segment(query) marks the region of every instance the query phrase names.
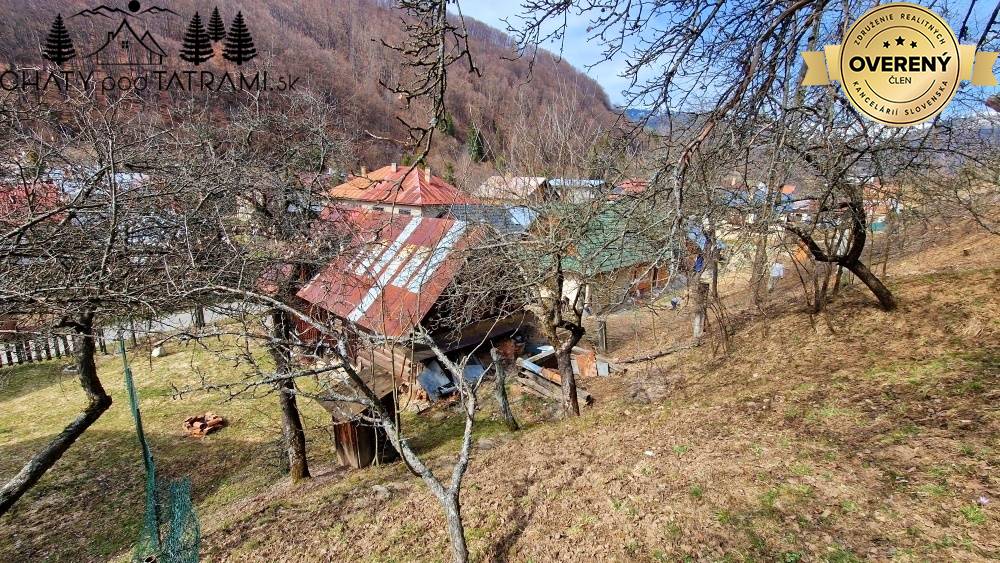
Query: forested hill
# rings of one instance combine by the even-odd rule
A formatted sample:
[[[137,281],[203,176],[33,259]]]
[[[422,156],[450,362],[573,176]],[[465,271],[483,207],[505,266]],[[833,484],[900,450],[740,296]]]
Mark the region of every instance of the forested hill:
[[[401,74],[401,56],[381,45],[381,38],[391,43],[403,42],[402,14],[387,0],[178,0],[157,3],[177,14],[158,11],[153,0],[144,0],[131,7],[141,6],[136,15],[129,13],[129,1],[109,0],[102,5],[99,0],[0,0],[0,11],[6,15],[0,29],[0,62],[37,65],[55,16],[61,14],[79,55],[78,60],[96,50],[124,18],[131,22],[140,36],[147,29],[167,54],[167,64],[181,65],[178,55],[186,28],[197,10],[206,26],[216,6],[228,30],[238,12],[242,12],[260,56],[252,63],[301,77],[299,86],[321,92],[342,109],[358,133],[359,159],[373,165],[402,157],[402,149],[378,137],[402,139],[407,132],[398,120],[401,105],[398,99],[379,85],[379,80],[393,84]],[[580,120],[608,121],[612,114],[606,95],[597,83],[566,63],[542,55],[533,68],[530,81],[528,60],[513,60],[508,36],[482,23],[467,19],[473,54],[483,76],[475,77],[457,65],[449,78],[449,109],[453,119],[436,150],[437,161],[461,157],[471,122],[487,130],[502,129],[498,119],[515,104],[521,112],[557,104]],[[234,66],[217,56],[201,67],[217,71]],[[97,12],[88,17],[74,15],[87,9]]]

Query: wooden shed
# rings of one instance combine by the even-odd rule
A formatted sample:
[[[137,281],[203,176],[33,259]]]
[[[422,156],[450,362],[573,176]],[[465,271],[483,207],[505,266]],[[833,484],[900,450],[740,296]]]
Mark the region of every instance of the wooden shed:
[[[359,403],[338,401],[320,398],[319,402],[332,416],[332,432],[339,463],[344,466],[355,468],[362,468],[370,466],[377,462],[392,462],[399,456],[383,430],[371,421],[372,412]],[[396,417],[396,407],[395,392],[398,382],[390,373],[377,369],[367,369],[361,374],[371,388],[380,399],[383,407],[391,417]],[[344,395],[353,395],[346,383],[336,386],[335,391]]]

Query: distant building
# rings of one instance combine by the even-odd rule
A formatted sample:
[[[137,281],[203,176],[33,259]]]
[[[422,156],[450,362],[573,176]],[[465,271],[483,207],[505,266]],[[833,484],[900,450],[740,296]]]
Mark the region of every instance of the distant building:
[[[597,314],[607,310],[627,298],[649,293],[663,287],[668,280],[668,270],[657,266],[661,252],[644,227],[632,215],[632,209],[615,204],[610,204],[592,218],[585,231],[581,232],[562,264],[566,280],[563,289],[563,298],[571,303],[579,302]],[[579,301],[580,291],[584,292]]]
[[[630,196],[635,197],[641,195],[647,191],[649,187],[649,181],[641,178],[630,178],[619,183],[615,186],[614,193],[619,196]]]
[[[583,203],[600,199],[611,191],[606,181],[598,179],[555,178],[548,181],[549,187],[554,197],[561,201],[569,203]]]
[[[63,196],[58,186],[52,183],[27,184],[3,183],[0,187],[0,225],[7,227],[14,227],[56,209],[62,204]]]
[[[492,202],[501,203],[510,201],[519,202],[532,202],[543,201],[549,197],[549,186],[547,178],[537,177],[518,177],[505,175],[490,177],[474,190],[473,194],[478,198]]]
[[[433,175],[430,169],[421,169],[405,166],[398,166],[394,164],[369,172],[365,169],[358,175],[350,176],[347,181],[329,190],[329,195],[334,201],[343,206],[404,215],[438,218],[445,217],[452,206],[474,204],[475,200],[441,178]]]

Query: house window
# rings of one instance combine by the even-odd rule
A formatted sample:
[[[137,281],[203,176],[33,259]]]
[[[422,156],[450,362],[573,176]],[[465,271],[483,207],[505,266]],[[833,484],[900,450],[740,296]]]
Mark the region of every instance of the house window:
[[[378,206],[373,206],[372,209],[373,211],[377,211],[381,212],[385,210],[384,207]]]
[[[400,215],[408,215],[406,216],[412,215],[412,211],[407,209],[400,209],[399,212]]]

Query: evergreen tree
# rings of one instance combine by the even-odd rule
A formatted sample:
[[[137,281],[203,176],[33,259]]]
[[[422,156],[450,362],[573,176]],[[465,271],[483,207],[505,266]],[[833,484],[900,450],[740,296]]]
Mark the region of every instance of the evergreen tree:
[[[214,56],[214,52],[210,37],[203,24],[199,14],[196,12],[189,25],[185,36],[180,54],[181,59],[197,66],[209,60]]]
[[[60,66],[72,59],[76,57],[76,52],[71,38],[60,14],[59,13],[53,23],[47,38],[43,53],[44,58]]]
[[[220,14],[218,7],[215,7],[211,16],[208,28],[209,36],[214,43],[222,40],[226,37],[226,32],[223,20]]]
[[[257,54],[252,37],[247,27],[241,12],[238,13],[231,26],[225,42],[224,50],[223,54],[224,58],[239,65],[256,58]]]
[[[480,130],[474,124],[470,124],[467,136],[467,148],[469,156],[476,162],[480,162],[484,161],[486,156],[485,151],[485,145]]]
[[[454,120],[450,114],[446,112],[443,117],[440,121],[438,125],[439,130],[446,134],[450,136],[454,136],[455,131],[455,127]]]

